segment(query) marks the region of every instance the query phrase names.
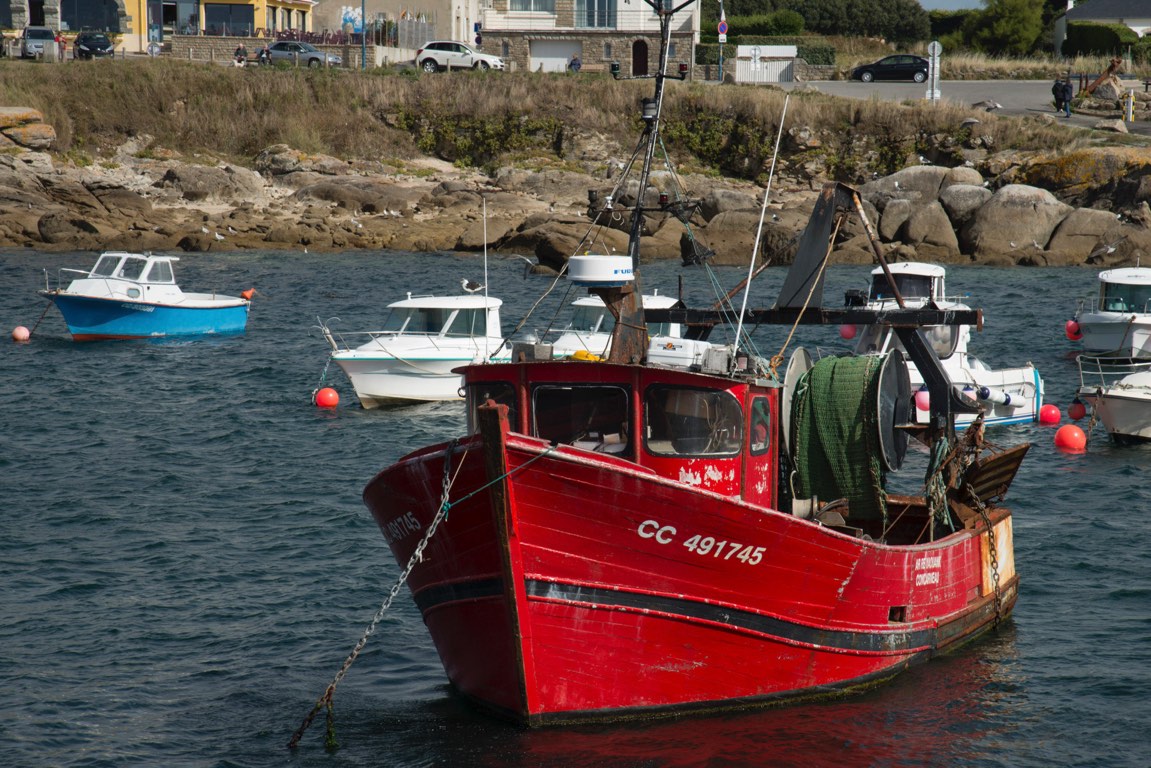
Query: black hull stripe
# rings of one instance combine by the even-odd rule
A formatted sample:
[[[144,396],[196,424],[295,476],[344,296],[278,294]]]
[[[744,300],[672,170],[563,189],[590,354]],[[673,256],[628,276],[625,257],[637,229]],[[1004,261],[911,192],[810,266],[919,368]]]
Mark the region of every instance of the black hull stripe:
[[[989,600],[973,614],[960,619],[955,626],[903,631],[894,626],[888,631],[868,632],[822,629],[735,609],[677,598],[648,595],[535,580],[527,580],[526,590],[529,597],[564,602],[589,608],[617,608],[657,612],[691,621],[706,621],[740,630],[756,632],[799,644],[863,653],[906,653],[938,648],[940,644],[947,645],[993,618],[994,604]],[[426,588],[415,595],[415,602],[425,617],[433,610],[455,602],[499,598],[503,595],[502,580],[494,578]],[[1008,588],[1005,598],[1014,603],[1014,589]]]

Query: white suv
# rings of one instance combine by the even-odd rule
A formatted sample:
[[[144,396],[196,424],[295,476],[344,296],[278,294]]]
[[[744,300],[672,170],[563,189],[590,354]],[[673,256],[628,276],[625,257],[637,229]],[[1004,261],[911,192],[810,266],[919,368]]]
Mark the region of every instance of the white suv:
[[[452,41],[432,41],[424,44],[417,52],[415,58],[416,65],[425,72],[433,72],[453,69],[504,70],[504,61],[499,57],[480,53],[464,43]]]

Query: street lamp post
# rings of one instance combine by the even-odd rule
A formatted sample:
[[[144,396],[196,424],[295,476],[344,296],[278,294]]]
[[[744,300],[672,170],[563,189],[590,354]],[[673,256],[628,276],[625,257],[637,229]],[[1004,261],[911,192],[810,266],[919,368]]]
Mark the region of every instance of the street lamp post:
[[[361,39],[362,43],[361,60],[361,70],[366,69],[366,42],[367,26],[366,19],[365,0],[361,0]]]

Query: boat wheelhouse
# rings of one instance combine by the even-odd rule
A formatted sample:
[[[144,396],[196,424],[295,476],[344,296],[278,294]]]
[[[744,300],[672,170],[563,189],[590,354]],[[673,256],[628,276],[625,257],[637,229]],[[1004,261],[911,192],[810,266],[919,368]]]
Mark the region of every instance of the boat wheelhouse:
[[[1036,422],[1043,403],[1043,382],[1037,369],[1031,362],[1012,368],[994,369],[970,352],[971,326],[961,324],[924,327],[923,332],[953,384],[982,406],[982,422],[990,426]],[[934,306],[943,309],[969,309],[968,305],[957,299],[947,297],[945,285],[946,271],[943,266],[914,262],[900,262],[872,269],[869,292],[848,291],[846,301],[880,311],[899,306],[901,301],[908,307]],[[882,325],[867,325],[859,329],[855,346],[856,354],[884,353],[892,349],[903,349],[890,327]],[[916,399],[916,420],[925,424],[930,414],[926,393]],[[924,380],[916,367],[908,361],[912,389],[919,390],[924,387]],[[957,414],[956,426],[966,426],[974,420],[975,414]]]
[[[102,253],[91,270],[60,269],[55,288],[47,287],[39,293],[58,307],[74,340],[141,339],[239,334],[245,331],[250,308],[250,291],[244,296],[230,296],[213,293],[188,293],[181,290],[175,278],[174,265],[179,257],[147,253],[113,252]],[[64,287],[63,282],[68,275],[80,275]]]
[[[1074,340],[1081,340],[1084,351],[1092,353],[1113,353],[1129,357],[1151,356],[1151,268],[1130,267],[1106,270],[1098,273],[1099,289],[1096,296],[1081,301],[1073,319],[1068,325],[1068,336]]]
[[[454,370],[465,364],[509,357],[504,343],[500,317],[501,299],[480,295],[414,297],[409,293],[407,298],[388,304],[388,312],[379,330],[345,333],[337,333],[321,322],[321,331],[331,347],[331,358],[348,377],[363,407],[370,409],[384,405],[462,399],[460,374]]]

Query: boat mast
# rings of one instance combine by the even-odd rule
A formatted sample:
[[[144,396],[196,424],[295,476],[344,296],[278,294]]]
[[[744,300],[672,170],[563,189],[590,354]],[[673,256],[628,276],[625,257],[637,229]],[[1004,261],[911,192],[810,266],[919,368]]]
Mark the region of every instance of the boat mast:
[[[642,100],[642,118],[645,126],[639,143],[646,143],[636,202],[633,209],[629,236],[628,255],[635,282],[624,286],[593,289],[616,319],[609,357],[609,362],[624,363],[642,363],[646,357],[647,345],[647,330],[641,301],[642,289],[640,283],[640,242],[645,220],[645,203],[654,154],[659,141],[659,133],[671,31],[672,16],[696,0],[687,0],[675,6],[672,0],[643,0],[658,15],[661,37],[658,68],[655,74],[650,76],[620,77],[618,61],[611,64],[614,79],[638,79],[655,78],[654,98]],[[687,65],[681,65],[678,74],[672,76],[681,80],[687,77]]]

